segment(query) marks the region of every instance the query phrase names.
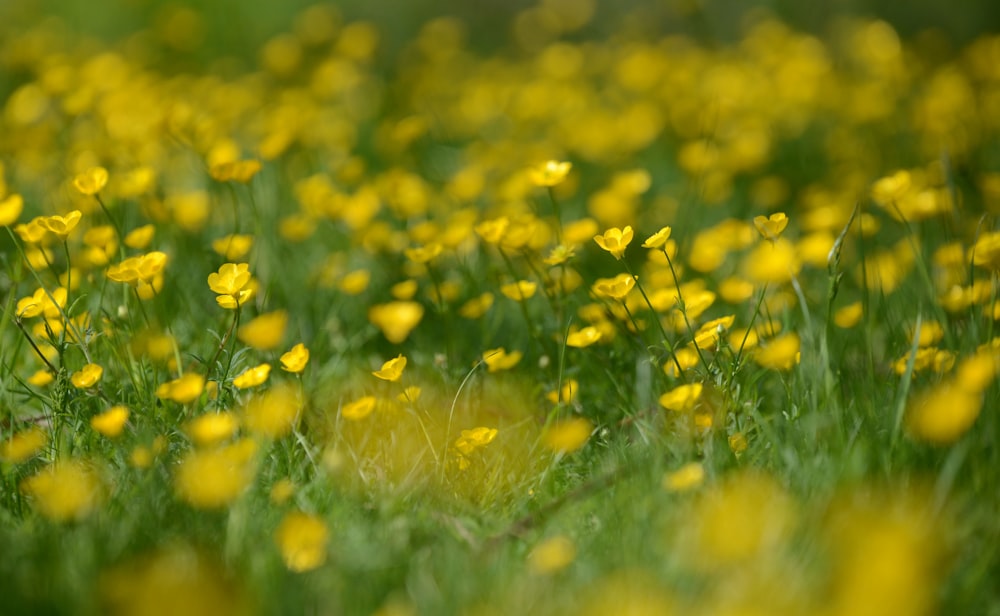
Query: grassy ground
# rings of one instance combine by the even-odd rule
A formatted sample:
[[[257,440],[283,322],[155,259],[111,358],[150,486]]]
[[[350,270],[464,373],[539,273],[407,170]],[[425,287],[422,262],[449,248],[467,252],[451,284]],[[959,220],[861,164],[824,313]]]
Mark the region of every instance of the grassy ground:
[[[413,2],[407,19],[389,18],[382,4],[238,6],[220,1],[198,11],[177,4],[127,3],[98,12],[80,3],[8,3],[0,43],[0,287],[4,295],[0,339],[0,589],[5,613],[259,613],[498,614],[521,613],[869,614],[1000,613],[997,503],[998,299],[1000,180],[1000,37],[978,36],[972,20],[991,11],[984,3],[926,30],[916,19],[937,9],[921,5],[903,23],[783,7],[794,26],[761,9],[742,13],[677,1],[652,8],[549,0],[513,8],[486,3],[465,21]]]

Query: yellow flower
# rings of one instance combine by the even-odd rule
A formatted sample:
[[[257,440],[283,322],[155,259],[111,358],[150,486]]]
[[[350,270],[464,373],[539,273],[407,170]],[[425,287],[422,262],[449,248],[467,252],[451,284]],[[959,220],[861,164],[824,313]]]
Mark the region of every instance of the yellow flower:
[[[677,412],[688,412],[693,410],[697,404],[702,394],[703,386],[701,383],[695,383],[681,385],[662,395],[659,399],[660,405],[669,410]]]
[[[255,159],[250,159],[246,160],[240,160],[228,161],[212,165],[209,170],[210,176],[217,181],[223,182],[232,181],[243,183],[248,183],[262,168],[260,161]]]
[[[778,212],[768,217],[758,216],[753,219],[754,224],[759,233],[764,239],[772,242],[778,239],[781,234],[788,224],[788,218],[784,213]]]
[[[327,559],[327,545],[329,534],[327,526],[321,518],[298,511],[291,511],[285,515],[275,533],[275,541],[281,553],[283,561],[289,570],[296,572],[303,572],[319,568]]]
[[[477,319],[483,316],[492,306],[494,302],[494,294],[486,292],[469,300],[459,308],[458,314],[462,317],[468,319]]]
[[[108,181],[108,171],[102,167],[93,167],[75,176],[73,180],[73,184],[77,191],[84,195],[89,196],[96,195],[104,188]]]
[[[281,344],[287,327],[288,313],[284,310],[279,310],[268,313],[262,314],[240,327],[237,334],[238,339],[256,349],[262,351],[274,349]]]
[[[310,353],[303,343],[298,343],[280,357],[280,360],[283,370],[293,373],[299,373],[303,372],[310,358]]]
[[[663,479],[662,485],[667,491],[674,492],[682,492],[689,491],[699,486],[703,483],[705,476],[705,472],[703,466],[699,463],[693,462],[685,465],[675,471],[666,474]]]
[[[269,493],[269,498],[272,503],[279,505],[283,504],[289,500],[294,495],[296,487],[290,478],[285,477],[277,481],[273,484]]]
[[[269,378],[271,367],[269,363],[264,363],[246,370],[233,379],[233,386],[239,389],[246,389],[261,385]]]
[[[579,389],[579,384],[577,380],[573,379],[566,379],[563,383],[559,391],[551,391],[546,394],[546,398],[554,404],[565,403],[571,403],[575,398]]]
[[[899,170],[893,174],[879,179],[872,184],[871,194],[874,201],[883,206],[888,206],[898,201],[909,192],[912,184],[911,175],[907,170]]]
[[[407,363],[407,358],[401,354],[394,358],[383,363],[381,369],[372,373],[377,378],[392,382],[398,381],[401,377]]]
[[[124,406],[119,405],[111,408],[104,412],[92,417],[90,423],[93,429],[103,435],[112,438],[119,436],[123,430],[130,414],[129,409]]]
[[[77,226],[83,214],[78,210],[74,210],[64,217],[56,215],[38,218],[38,221],[41,227],[57,236],[60,240],[65,240],[68,236]]]
[[[545,430],[542,436],[542,441],[546,448],[556,453],[563,454],[575,452],[585,445],[593,431],[594,426],[588,419],[579,417],[554,422]]]
[[[593,326],[589,326],[581,329],[568,335],[566,339],[566,345],[575,348],[583,348],[591,345],[599,341],[602,335],[600,330]]]
[[[18,463],[29,459],[34,456],[44,447],[48,440],[47,432],[37,427],[33,427],[13,434],[10,439],[0,444],[0,461],[11,463]]]
[[[132,230],[131,232],[127,233],[123,241],[126,246],[133,249],[141,250],[146,248],[150,243],[155,233],[155,225],[148,224]]]
[[[244,409],[245,423],[248,430],[255,434],[274,439],[282,437],[290,433],[299,419],[302,406],[299,392],[293,385],[281,385],[255,396],[247,404]]]
[[[914,397],[907,407],[906,423],[909,433],[916,438],[938,445],[947,445],[953,443],[963,436],[973,425],[981,412],[983,400],[981,394],[966,390],[952,382],[948,381]]]
[[[23,198],[18,194],[12,194],[0,200],[0,226],[8,226],[15,223],[21,214],[23,209]]]
[[[779,238],[774,241],[760,244],[744,258],[743,264],[746,275],[751,280],[757,283],[767,283],[778,284],[791,281],[801,268],[801,264],[793,244],[784,238]]]
[[[58,522],[65,522],[83,518],[95,508],[99,499],[100,485],[94,473],[81,462],[76,460],[52,464],[25,480],[21,485],[22,490],[33,498],[38,511],[45,517]]]
[[[19,318],[31,318],[42,315],[49,319],[54,319],[61,316],[61,308],[65,307],[68,294],[66,288],[60,287],[49,293],[43,288],[37,289],[32,295],[19,300],[16,307],[16,313]]]
[[[665,244],[670,237],[672,230],[671,226],[664,226],[657,233],[647,238],[641,247],[653,249],[659,248],[665,245]]]
[[[213,446],[232,437],[239,428],[239,420],[236,415],[227,411],[215,413],[206,413],[187,422],[184,430],[196,445],[203,447]]]
[[[459,437],[455,442],[455,448],[462,454],[469,455],[477,449],[484,448],[494,440],[498,433],[498,429],[485,427],[478,427],[470,430],[462,430]]]
[[[163,271],[169,257],[163,252],[155,251],[141,256],[127,258],[117,264],[110,266],[106,272],[106,276],[111,280],[136,286],[143,282],[150,283]]]
[[[834,322],[838,327],[846,329],[856,326],[860,321],[863,316],[863,307],[862,302],[858,301],[841,308],[835,312],[833,318]]]
[[[541,187],[551,187],[559,184],[564,181],[572,167],[572,162],[549,160],[529,169],[529,177],[532,183]]]
[[[482,222],[475,226],[474,230],[487,244],[494,245],[499,245],[503,240],[510,225],[510,220],[506,217],[500,217],[500,218],[488,220]]]
[[[30,376],[25,382],[37,387],[43,387],[53,382],[54,378],[51,372],[45,369],[40,369]]]
[[[249,271],[249,264],[245,263],[236,264],[232,263],[227,263],[221,266],[217,272],[208,275],[208,284],[211,290],[220,296],[216,299],[223,308],[234,309],[243,304],[251,298],[253,292],[251,285],[252,277]]]
[[[559,244],[552,249],[547,257],[542,261],[551,267],[563,264],[570,260],[575,254],[574,248],[563,244]]]
[[[200,449],[189,452],[178,465],[174,479],[174,486],[178,496],[193,507],[204,509],[218,509],[226,506],[238,498],[250,484],[254,477],[254,468],[253,459],[257,449],[256,443],[249,439],[244,439],[232,444],[215,449]]]
[[[15,231],[21,239],[23,241],[28,244],[37,244],[44,238],[47,232],[46,228],[41,225],[41,217],[38,217],[25,224],[19,224],[14,227]]]
[[[503,285],[500,289],[501,293],[512,300],[521,301],[531,298],[535,293],[537,289],[537,283],[525,280],[521,280],[516,282]]]
[[[341,408],[341,415],[348,420],[357,421],[365,418],[374,410],[376,403],[376,397],[368,395],[345,405]]]
[[[187,404],[194,401],[201,395],[204,390],[205,384],[205,378],[201,375],[193,373],[187,373],[177,379],[161,384],[157,389],[155,395],[159,398],[164,399],[168,399],[181,404]]]
[[[87,364],[82,368],[71,376],[71,381],[74,386],[79,389],[85,389],[94,386],[101,378],[103,374],[103,368],[96,364]]]
[[[248,254],[253,245],[253,236],[238,234],[231,234],[217,239],[212,242],[212,249],[219,255],[228,260],[233,260],[240,259]]]
[[[411,261],[418,264],[425,264],[431,261],[441,254],[443,247],[440,243],[432,242],[421,247],[409,248],[404,251],[405,256]]]
[[[572,563],[576,556],[576,548],[574,544],[569,538],[559,535],[545,540],[539,544],[528,554],[528,566],[536,574],[548,574],[558,572]]]
[[[626,249],[633,238],[633,230],[631,226],[627,226],[623,229],[615,228],[611,228],[605,231],[603,235],[595,235],[594,240],[602,249],[611,253],[615,258],[620,260],[624,255]]]
[[[590,290],[599,298],[623,301],[635,285],[636,281],[635,277],[627,273],[623,273],[613,278],[600,278],[595,281]]]
[[[727,440],[731,451],[738,457],[747,449],[748,443],[745,435],[741,432],[736,432],[729,436]]]
[[[396,301],[372,306],[368,312],[368,320],[381,330],[386,339],[395,344],[403,342],[420,322],[424,314],[424,309],[421,304],[411,301]]]
[[[523,355],[520,351],[514,351],[509,353],[502,347],[485,351],[482,356],[484,361],[488,367],[488,371],[492,373],[509,369],[515,366],[521,359]]]
[[[794,333],[789,333],[775,338],[768,342],[766,346],[758,347],[753,354],[754,361],[759,365],[766,368],[782,371],[788,371],[798,364],[800,356],[800,341],[798,335]]]

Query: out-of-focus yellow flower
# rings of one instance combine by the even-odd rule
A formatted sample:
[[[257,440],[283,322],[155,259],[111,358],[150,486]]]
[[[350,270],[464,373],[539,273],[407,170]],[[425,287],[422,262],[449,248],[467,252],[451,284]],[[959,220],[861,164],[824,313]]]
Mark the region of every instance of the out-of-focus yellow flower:
[[[213,165],[209,169],[210,176],[217,181],[222,182],[233,181],[241,183],[248,183],[262,168],[261,161],[254,159],[221,162]]]
[[[123,430],[130,415],[129,409],[124,406],[118,405],[112,407],[106,411],[92,417],[90,423],[93,429],[103,435],[112,438],[119,436]]]
[[[500,218],[488,220],[482,222],[475,226],[474,230],[487,244],[494,245],[498,245],[502,242],[507,231],[510,225],[510,220],[506,217],[500,217]]]
[[[591,287],[591,290],[596,297],[604,299],[609,299],[617,301],[623,301],[636,284],[636,277],[627,273],[623,273],[611,278],[600,278],[595,281]]]
[[[377,400],[374,396],[369,395],[358,399],[342,406],[341,410],[341,414],[345,419],[355,421],[363,419],[372,413],[375,408]]]
[[[57,215],[41,217],[37,220],[41,227],[57,236],[61,240],[65,240],[68,236],[77,226],[83,214],[78,210],[73,210],[65,216],[61,216]]]
[[[669,410],[677,412],[688,412],[693,411],[700,399],[703,391],[703,385],[700,383],[692,383],[678,386],[670,391],[663,394],[659,399],[660,405]]]
[[[440,243],[432,242],[423,246],[408,248],[404,251],[405,256],[411,261],[418,264],[426,264],[433,260],[443,252],[443,247]]]
[[[286,310],[277,310],[272,312],[261,314],[239,328],[237,335],[238,339],[248,345],[260,351],[272,350],[280,345],[284,337],[288,322],[288,314]]]
[[[238,234],[230,234],[212,241],[212,248],[217,254],[230,261],[241,259],[249,253],[254,243],[254,239],[252,235]]]
[[[563,182],[572,168],[572,162],[549,160],[529,169],[529,177],[532,183],[541,187],[550,187],[555,186]]]
[[[98,194],[104,188],[108,181],[109,175],[106,169],[98,166],[90,168],[74,177],[73,184],[77,191],[83,195],[90,196]]]
[[[0,199],[0,226],[8,226],[14,224],[20,216],[23,210],[23,198],[18,194],[12,194]]]
[[[767,345],[756,348],[753,354],[754,361],[760,366],[774,370],[785,371],[790,370],[799,363],[800,355],[800,341],[798,335],[794,333],[788,333],[770,340]]]
[[[148,247],[155,233],[155,225],[148,224],[134,229],[125,235],[123,242],[127,247],[138,250],[142,250]]]
[[[302,406],[298,389],[294,385],[284,384],[254,396],[247,404],[244,409],[245,424],[248,430],[255,434],[275,439],[289,434],[299,419]]]
[[[623,257],[627,247],[633,239],[633,230],[631,226],[627,226],[622,229],[614,227],[605,231],[603,235],[595,235],[594,240],[602,249],[611,253],[615,258],[620,260]]]
[[[174,481],[175,490],[180,498],[192,506],[201,509],[217,509],[227,506],[242,494],[254,477],[254,457],[257,451],[257,445],[253,440],[244,439],[230,445],[214,449],[199,449],[188,453],[181,461],[176,470]]]
[[[544,575],[555,573],[565,568],[573,562],[576,556],[576,546],[568,537],[557,535],[539,543],[528,555],[528,565],[532,572]]]
[[[458,314],[462,317],[468,319],[477,319],[483,316],[492,306],[494,302],[494,294],[486,292],[469,300],[459,308]]]
[[[277,481],[273,484],[269,493],[269,498],[271,502],[277,505],[281,505],[287,502],[295,493],[296,487],[291,479],[285,477]]]
[[[672,229],[669,225],[661,228],[658,232],[647,238],[641,247],[654,249],[663,247],[671,236]]]
[[[225,412],[212,412],[203,414],[189,421],[185,426],[185,431],[195,444],[200,447],[206,447],[213,446],[232,437],[239,428],[239,418],[234,414],[225,410]]]
[[[512,368],[523,358],[523,353],[519,351],[513,351],[509,353],[502,347],[485,351],[482,356],[483,360],[486,364],[489,372],[498,372]]]
[[[0,461],[12,463],[18,463],[29,459],[37,454],[46,444],[49,438],[45,431],[37,427],[32,427],[14,434],[7,440],[0,444]]]
[[[177,379],[161,384],[156,391],[156,397],[163,399],[168,399],[181,404],[187,404],[197,399],[203,393],[205,386],[205,380],[204,376],[193,373],[186,373]]]
[[[748,443],[745,435],[741,432],[736,432],[729,436],[727,440],[731,451],[738,457],[747,449]]]
[[[424,309],[421,304],[411,301],[397,301],[384,304],[379,304],[371,307],[368,312],[369,321],[381,330],[386,339],[395,344],[403,342],[420,322],[424,314]]]
[[[293,373],[299,373],[303,372],[310,358],[310,353],[303,343],[298,343],[280,357],[280,361],[283,370]]]
[[[67,522],[85,517],[97,506],[100,494],[100,484],[95,474],[82,462],[78,460],[56,462],[23,481],[20,488],[34,499],[35,508],[45,517],[58,522]]]
[[[26,382],[31,385],[38,387],[43,387],[53,382],[54,378],[51,372],[45,369],[40,369],[27,378]]]
[[[863,316],[863,306],[862,302],[858,301],[847,305],[837,310],[834,314],[833,318],[834,322],[838,327],[846,329],[852,328],[858,324]]]
[[[674,471],[667,473],[664,477],[662,483],[665,490],[672,492],[684,492],[692,490],[698,487],[704,482],[705,474],[704,467],[699,462],[691,462]]]
[[[565,379],[558,391],[551,391],[546,394],[546,398],[553,404],[568,403],[572,402],[576,397],[579,390],[579,384],[577,380],[573,379]]]
[[[512,300],[519,301],[523,301],[533,297],[537,289],[537,283],[525,280],[519,280],[519,281],[502,285],[500,289],[501,293]]]
[[[547,427],[542,436],[542,442],[547,449],[559,454],[566,454],[574,452],[582,448],[590,438],[594,427],[591,421],[581,416],[568,419],[556,421]]]
[[[493,441],[498,434],[498,429],[480,426],[469,430],[462,430],[458,439],[455,440],[454,446],[457,451],[466,456],[471,455],[474,451],[485,447]]]
[[[325,563],[327,556],[327,544],[329,537],[329,532],[326,524],[321,518],[298,511],[293,511],[286,514],[275,533],[275,540],[286,566],[293,572],[303,572],[315,569]]]
[[[74,372],[71,377],[71,381],[74,386],[79,389],[84,389],[92,387],[100,380],[103,374],[103,368],[96,364],[87,364],[78,371]]]
[[[396,357],[384,362],[380,370],[374,371],[372,374],[380,379],[392,382],[398,381],[401,377],[407,363],[407,358],[401,354]]]
[[[966,390],[950,380],[915,396],[909,403],[907,407],[906,423],[909,433],[918,439],[938,445],[947,445],[953,443],[963,436],[975,422],[982,410],[982,394]]]
[[[600,340],[602,335],[600,330],[593,326],[588,326],[568,335],[566,339],[566,345],[575,348],[584,348],[593,344]]]

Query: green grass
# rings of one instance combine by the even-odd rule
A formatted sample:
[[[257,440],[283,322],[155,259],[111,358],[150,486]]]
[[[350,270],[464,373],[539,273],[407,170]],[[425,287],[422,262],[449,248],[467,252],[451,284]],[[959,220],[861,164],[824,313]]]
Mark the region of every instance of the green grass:
[[[944,20],[955,42],[946,46],[913,23],[844,16],[832,21],[773,2],[792,26],[760,12],[607,6],[555,1],[459,18],[434,19],[436,7],[415,3],[398,19],[362,3],[295,16],[305,2],[253,10],[219,1],[198,13],[159,3],[132,3],[100,12],[72,2],[9,4],[0,41],[0,287],[0,589],[5,613],[267,613],[490,614],[527,613],[864,614],[1000,613],[997,507],[998,368],[995,212],[1000,211],[996,108],[1000,38],[979,33],[960,15]],[[531,173],[547,160],[572,162],[568,175],[544,187]],[[408,361],[397,381],[372,375],[399,355]],[[304,370],[282,369],[299,342],[310,351]],[[635,234],[618,260],[611,243],[627,225]],[[80,209],[80,223],[60,238],[58,217]],[[585,326],[600,334],[595,344],[567,344]],[[246,254],[229,254],[232,233],[250,236]],[[145,224],[154,227],[148,245],[124,239]],[[769,231],[761,218],[786,213],[788,227]],[[667,225],[671,239],[650,249],[640,246]],[[505,286],[520,280],[536,284],[523,298]],[[130,411],[124,425],[103,414],[117,405]],[[244,386],[242,374],[266,364],[258,383]],[[99,379],[83,382],[87,363],[104,369]],[[71,270],[67,302],[52,304]],[[238,262],[253,278],[235,279]]]

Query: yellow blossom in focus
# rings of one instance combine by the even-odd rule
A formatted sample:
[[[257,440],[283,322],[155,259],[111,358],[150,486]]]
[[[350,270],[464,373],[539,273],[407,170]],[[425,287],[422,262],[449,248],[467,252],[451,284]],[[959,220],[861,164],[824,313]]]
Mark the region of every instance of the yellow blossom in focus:
[[[772,242],[778,239],[786,227],[789,221],[786,215],[782,212],[778,212],[767,217],[761,216],[756,216],[753,220],[754,225],[759,233],[764,239]]]
[[[251,283],[252,277],[249,271],[249,264],[245,263],[236,264],[232,263],[226,263],[221,266],[218,271],[208,276],[208,285],[212,291],[218,294],[217,301],[223,308],[234,309],[249,300],[253,293]]]
[[[247,429],[254,434],[274,439],[280,438],[290,433],[299,419],[302,406],[300,399],[301,394],[295,386],[286,384],[277,386],[260,394],[255,395],[245,406],[243,412]]]
[[[407,363],[407,358],[401,354],[396,357],[384,362],[380,370],[374,371],[372,374],[380,379],[392,382],[398,381],[401,377]]]
[[[542,442],[546,448],[558,454],[566,454],[574,452],[582,448],[589,439],[594,427],[591,421],[581,416],[568,419],[555,421],[545,429],[542,435]]]
[[[572,163],[563,161],[549,160],[529,169],[529,177],[532,183],[541,187],[550,187],[555,186],[563,182],[568,174],[572,167]]]
[[[23,210],[23,198],[18,194],[12,194],[4,197],[0,193],[0,226],[8,226],[14,224],[20,216]]]
[[[57,236],[61,240],[65,240],[68,236],[77,226],[83,214],[78,210],[74,210],[65,216],[54,215],[52,216],[40,217],[38,221],[41,227]]]
[[[57,462],[48,466],[22,482],[21,489],[33,499],[35,507],[45,517],[58,522],[66,522],[83,518],[97,506],[100,494],[100,484],[94,473],[82,461],[74,461]]]
[[[310,353],[303,343],[298,343],[292,347],[289,351],[281,355],[280,360],[283,370],[293,373],[299,373],[303,372],[310,358]]]
[[[107,170],[102,167],[93,167],[74,177],[73,184],[77,191],[83,195],[90,196],[98,194],[104,188],[108,181],[109,175]]]
[[[576,548],[573,542],[567,537],[559,535],[545,540],[537,545],[528,555],[528,566],[534,573],[544,575],[554,573],[566,568],[576,558]]]
[[[279,310],[268,313],[261,314],[239,328],[237,334],[237,339],[258,350],[263,351],[274,349],[280,345],[284,337],[288,321],[288,314],[286,310]]]
[[[48,442],[48,434],[39,427],[32,427],[14,434],[7,440],[0,443],[0,461],[11,463],[18,463],[29,459],[37,454]]]
[[[124,406],[119,405],[111,408],[104,412],[92,417],[90,423],[93,429],[103,435],[112,438],[119,436],[123,430],[130,414],[129,409]]]
[[[672,472],[667,473],[664,477],[662,483],[665,490],[672,492],[686,492],[698,487],[704,482],[705,474],[704,468],[702,464],[695,462],[691,462]]]
[[[275,541],[281,553],[283,561],[290,571],[303,572],[315,569],[325,563],[327,556],[327,544],[329,537],[328,528],[321,518],[298,511],[291,511],[285,515],[275,532]]]
[[[200,449],[189,452],[180,462],[175,471],[174,486],[178,496],[193,507],[201,509],[217,509],[227,506],[239,497],[250,484],[254,476],[254,457],[257,451],[257,445],[253,440],[243,439],[233,444],[213,449]]]
[[[642,245],[642,247],[651,249],[662,248],[670,237],[672,230],[671,226],[665,226],[652,236],[648,237]]]
[[[514,351],[509,353],[502,347],[485,351],[482,356],[483,360],[486,364],[490,373],[506,370],[514,367],[521,359],[523,355],[520,351]]]
[[[344,405],[341,409],[341,415],[348,420],[357,421],[365,418],[374,410],[377,401],[375,397],[369,395]]]
[[[634,234],[631,226],[627,226],[623,229],[617,228],[611,228],[605,231],[603,235],[595,235],[594,240],[602,249],[611,253],[615,258],[620,260],[624,255],[626,248],[632,240]]]
[[[187,373],[177,379],[161,384],[156,391],[156,397],[163,399],[168,399],[181,404],[187,404],[197,399],[203,393],[205,386],[205,378],[201,375],[193,373]]]
[[[85,389],[94,386],[101,378],[103,374],[103,368],[96,364],[87,364],[78,371],[73,373],[71,377],[71,381],[74,386],[79,389]]]
[[[271,368],[269,363],[264,363],[248,369],[233,379],[233,386],[239,389],[245,389],[258,386],[266,382],[270,374]]]

